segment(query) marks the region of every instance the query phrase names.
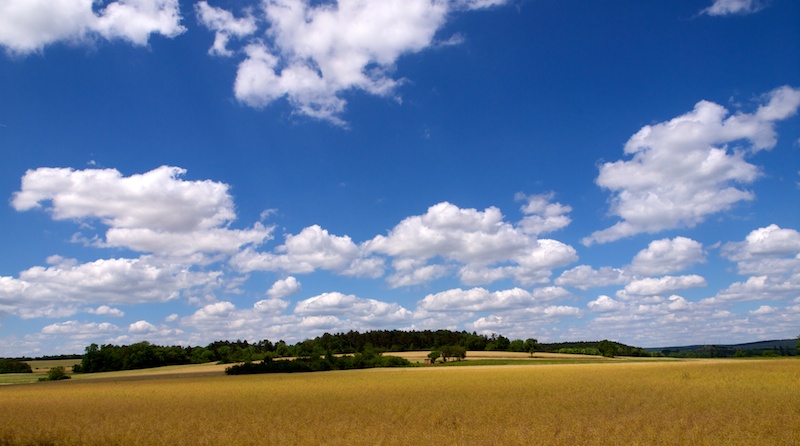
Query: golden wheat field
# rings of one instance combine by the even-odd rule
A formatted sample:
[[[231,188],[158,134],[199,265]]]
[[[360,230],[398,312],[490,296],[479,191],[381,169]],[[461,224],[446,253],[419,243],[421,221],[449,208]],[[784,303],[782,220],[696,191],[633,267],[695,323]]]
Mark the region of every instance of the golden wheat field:
[[[605,362],[586,364],[381,369],[295,374],[228,376],[109,374],[100,379],[85,379],[0,387],[0,445],[505,445],[800,445],[800,359],[642,362]]]

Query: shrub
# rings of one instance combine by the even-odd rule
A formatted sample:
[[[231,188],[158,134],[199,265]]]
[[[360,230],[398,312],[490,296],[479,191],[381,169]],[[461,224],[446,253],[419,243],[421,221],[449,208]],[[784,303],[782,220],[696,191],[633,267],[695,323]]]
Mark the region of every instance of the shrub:
[[[52,368],[48,371],[47,376],[43,378],[40,378],[40,381],[55,381],[59,380],[70,379],[70,376],[66,373],[65,368],[61,366],[57,366]]]

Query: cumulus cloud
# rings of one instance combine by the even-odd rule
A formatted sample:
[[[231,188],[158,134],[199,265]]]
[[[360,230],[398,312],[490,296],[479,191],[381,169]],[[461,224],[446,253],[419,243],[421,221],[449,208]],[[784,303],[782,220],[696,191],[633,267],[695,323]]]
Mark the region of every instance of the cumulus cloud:
[[[793,229],[784,229],[774,224],[765,227],[757,229],[753,231],[747,236],[744,244],[736,245],[731,245],[725,250],[728,252],[737,251],[732,258],[747,258],[751,256],[764,255],[779,255],[794,254],[800,251],[800,232]]]
[[[256,223],[251,229],[237,230],[227,228],[235,219],[235,208],[226,184],[210,181],[187,181],[180,178],[187,172],[179,167],[162,166],[143,174],[136,174],[126,177],[115,169],[97,169],[75,170],[67,168],[41,168],[27,171],[22,179],[20,191],[14,193],[11,204],[18,211],[40,209],[49,204],[46,210],[54,219],[82,221],[96,219],[108,227],[104,241],[94,241],[96,245],[108,247],[125,247],[138,251],[177,256],[186,256],[196,253],[234,253],[244,245],[259,244],[271,237],[272,228]]]
[[[279,314],[286,310],[290,303],[282,299],[276,298],[269,298],[271,299],[262,300],[255,303],[253,307],[254,311],[260,313]]]
[[[713,16],[738,15],[744,15],[757,12],[764,8],[764,4],[759,0],[714,0],[713,4],[701,12],[701,13]]]
[[[90,42],[99,38],[110,40],[118,39],[140,46],[146,45],[153,34],[159,34],[171,38],[178,36],[186,30],[180,23],[181,19],[178,0],[120,0],[108,2],[100,2],[88,0],[4,0],[0,5],[0,43],[9,53],[22,55],[42,51],[45,46],[58,42],[77,43]]]
[[[563,228],[569,225],[571,220],[566,214],[572,211],[572,207],[556,202],[550,202],[554,197],[553,193],[532,195],[517,194],[515,198],[519,201],[524,201],[527,203],[521,207],[521,211],[526,215],[519,224],[526,233],[537,235],[555,231]]]
[[[7,308],[13,308],[15,313],[25,317],[49,316],[53,317],[64,316],[63,311],[50,314],[41,314],[42,309],[62,308],[73,314],[77,309],[74,305],[95,303],[112,304],[136,304],[168,301],[179,297],[183,291],[215,282],[220,274],[216,272],[190,272],[183,265],[161,263],[150,257],[109,259],[103,259],[81,264],[54,256],[50,261],[59,263],[46,267],[33,267],[20,273],[18,278],[0,276],[0,304]],[[114,312],[110,309],[94,311]]]
[[[86,338],[99,335],[104,336],[120,332],[120,328],[115,325],[108,323],[82,323],[74,320],[70,321],[56,323],[42,327],[41,333],[49,335],[68,335],[74,338]]]
[[[258,252],[252,249],[247,249],[238,254],[231,260],[231,264],[243,272],[258,271],[281,271],[294,274],[307,274],[321,269],[338,272],[342,274],[363,277],[376,277],[383,274],[383,262],[378,259],[372,259],[362,256],[362,251],[352,240],[349,236],[339,236],[331,234],[326,230],[317,225],[304,228],[298,235],[286,235],[284,244],[275,249],[274,253]]]
[[[502,0],[461,0],[441,1],[419,0],[388,0],[373,2],[342,0],[314,4],[301,0],[265,0],[257,16],[235,19],[233,13],[201,2],[196,8],[201,23],[217,34],[210,53],[230,56],[231,52],[227,47],[230,36],[254,36],[244,41],[245,58],[239,65],[234,88],[235,95],[241,101],[253,107],[263,107],[285,96],[297,113],[339,124],[344,124],[340,117],[347,102],[340,96],[347,91],[358,90],[378,96],[392,96],[403,80],[393,77],[394,65],[401,56],[418,52],[435,44],[435,34],[445,23],[450,13],[459,10],[480,9],[502,4]],[[259,22],[267,26],[264,33],[253,32]]]
[[[295,314],[306,316],[345,316],[352,320],[357,320],[361,322],[379,326],[383,323],[393,323],[410,320],[412,313],[398,304],[384,302],[373,299],[360,298],[354,295],[347,295],[337,292],[328,292],[298,302],[294,310]]]
[[[396,272],[387,277],[387,282],[391,288],[396,288],[421,284],[430,282],[446,275],[450,269],[446,266],[437,264],[431,265],[426,265],[424,261],[416,261],[412,259],[401,259],[393,263]]]
[[[653,240],[646,249],[636,254],[627,270],[634,274],[650,276],[667,274],[681,271],[695,264],[705,262],[705,254],[701,243],[685,237],[677,237],[673,239]]]
[[[586,290],[590,288],[622,284],[628,282],[630,279],[624,270],[618,268],[606,267],[595,269],[588,265],[580,265],[571,269],[565,271],[555,280],[555,284],[561,286],[571,286],[581,290]]]
[[[735,301],[780,300],[794,298],[800,295],[800,274],[794,274],[793,276],[786,278],[765,275],[749,277],[745,282],[736,282],[732,284],[718,293],[712,298],[707,299],[708,302],[727,301]]]
[[[90,314],[100,315],[104,316],[123,317],[125,313],[119,309],[110,307],[106,305],[101,305],[95,309],[91,308],[86,309],[85,311]]]
[[[278,299],[286,297],[296,293],[301,289],[301,284],[295,277],[289,276],[274,283],[267,292],[268,296],[273,299]]]
[[[22,180],[21,190],[14,193],[11,204],[18,212],[42,207],[42,202],[49,201],[52,205],[48,210],[55,220],[91,218],[100,218],[106,226],[122,228],[149,228],[154,230],[177,231],[182,232],[219,226],[235,219],[233,201],[229,194],[227,185],[210,181],[183,181],[179,178],[187,172],[183,168],[163,166],[146,173],[124,177],[115,169],[97,169],[75,170],[68,168],[41,168],[27,171]]]
[[[130,333],[143,334],[151,333],[157,331],[158,329],[156,326],[144,320],[140,320],[129,325],[128,330]]]
[[[552,269],[571,263],[578,258],[573,247],[554,240],[540,239],[505,221],[499,209],[491,207],[481,211],[474,209],[463,209],[447,202],[443,202],[430,207],[425,214],[406,218],[393,228],[387,236],[379,235],[362,245],[367,252],[393,256],[397,258],[393,265],[401,277],[407,277],[415,270],[428,268],[426,276],[438,277],[445,272],[442,266],[431,267],[428,262],[437,258],[453,264],[461,264],[460,275],[462,282],[473,285],[511,277],[524,284],[547,282]]]
[[[570,296],[567,291],[559,287],[548,287],[536,289],[532,292],[519,288],[491,292],[479,287],[466,290],[458,288],[428,295],[419,302],[418,306],[422,309],[428,311],[463,311],[472,312],[506,310],[528,307],[545,302],[562,299]]]
[[[290,314],[281,314],[290,306],[287,301],[280,299],[268,299],[257,302],[252,308],[237,308],[232,302],[222,301],[207,304],[191,315],[181,320],[181,325],[196,330],[196,343],[210,342],[223,336],[228,338],[235,337],[242,339],[283,339],[289,342],[297,342],[307,338],[317,336],[324,331],[333,332],[356,330],[382,329],[399,324],[404,325],[412,321],[413,313],[398,304],[369,299],[337,292],[321,294],[298,302]]]
[[[723,106],[703,100],[690,112],[665,122],[643,127],[625,144],[624,151],[633,159],[603,163],[596,184],[612,192],[610,213],[622,219],[609,228],[595,232],[581,241],[586,245],[609,242],[641,233],[655,233],[666,229],[695,226],[709,216],[729,209],[736,203],[754,199],[754,193],[736,186],[752,183],[759,175],[759,168],[745,160],[746,155],[773,148],[777,141],[774,123],[795,114],[800,103],[800,90],[785,85],[772,91],[762,97],[762,103],[754,113],[736,113],[732,115]]]
[[[536,333],[547,329],[543,328],[552,325],[557,321],[567,318],[582,317],[582,312],[580,308],[564,305],[551,305],[547,306],[535,306],[511,311],[497,312],[477,319],[470,323],[465,324],[469,329],[484,334],[501,333],[512,338],[525,339],[529,337],[545,338]]]
[[[737,264],[737,273],[750,276],[744,281],[736,282],[718,293],[712,300],[729,301],[780,300],[797,297],[800,293],[800,232],[773,224],[766,227],[755,229],[746,236],[744,241],[728,243],[722,246],[722,255]]]
[[[750,311],[750,314],[762,316],[760,315],[767,315],[775,313],[777,310],[776,308],[768,305],[763,305],[758,308],[758,309]]]
[[[596,312],[607,312],[619,310],[625,308],[625,304],[623,302],[617,301],[610,297],[606,295],[601,295],[596,299],[588,303],[587,306],[591,311]]]
[[[618,297],[643,296],[651,296],[662,295],[687,288],[704,287],[707,283],[705,279],[698,275],[687,275],[685,276],[666,276],[658,278],[647,278],[633,281],[626,285],[623,291],[618,293]]]
[[[531,293],[519,288],[494,292],[490,292],[483,288],[474,288],[467,290],[457,288],[433,294],[429,294],[418,303],[420,307],[429,311],[445,311],[449,310],[466,311],[488,311],[502,309],[522,307],[533,303],[533,297]]]

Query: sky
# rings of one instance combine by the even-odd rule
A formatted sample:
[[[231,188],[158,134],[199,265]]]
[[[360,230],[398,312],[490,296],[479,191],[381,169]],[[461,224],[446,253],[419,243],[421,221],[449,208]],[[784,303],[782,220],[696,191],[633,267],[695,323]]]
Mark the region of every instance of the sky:
[[[800,336],[800,2],[789,0],[592,1],[502,0],[4,0],[0,8],[0,357],[80,353],[91,343],[125,345],[145,340],[160,345],[204,345],[217,340],[284,340],[292,344],[327,332],[446,329],[545,342],[611,340],[642,347],[734,343]]]

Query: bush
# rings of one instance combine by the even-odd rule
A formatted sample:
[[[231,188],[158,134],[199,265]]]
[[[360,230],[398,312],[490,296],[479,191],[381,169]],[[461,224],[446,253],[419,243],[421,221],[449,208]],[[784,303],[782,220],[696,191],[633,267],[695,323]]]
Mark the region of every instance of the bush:
[[[43,381],[55,381],[59,380],[70,379],[70,376],[66,373],[65,368],[61,366],[57,366],[52,368],[48,371],[47,376],[38,380]]]

